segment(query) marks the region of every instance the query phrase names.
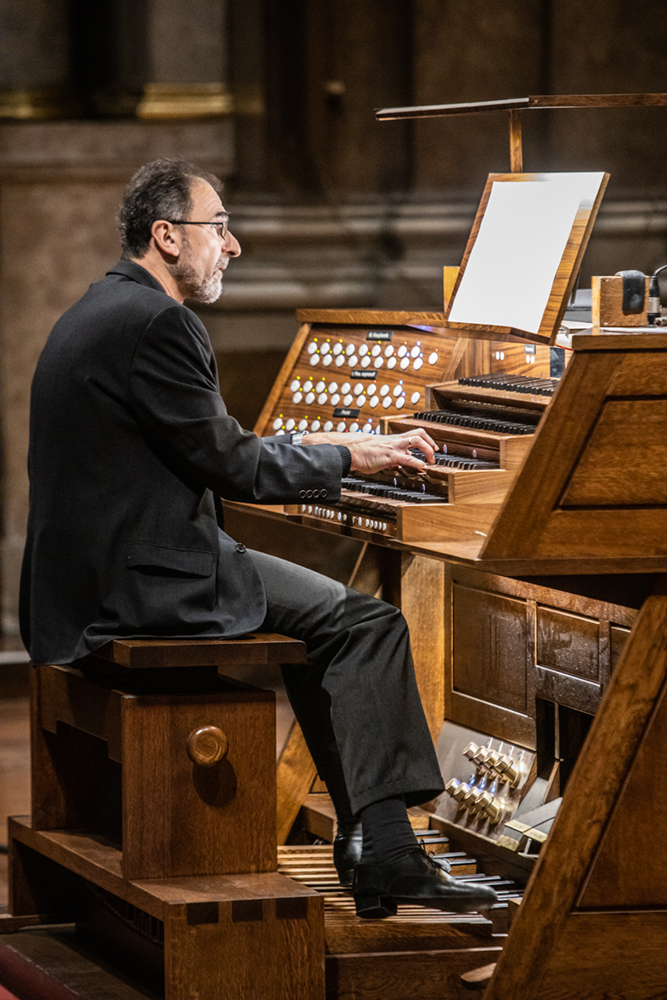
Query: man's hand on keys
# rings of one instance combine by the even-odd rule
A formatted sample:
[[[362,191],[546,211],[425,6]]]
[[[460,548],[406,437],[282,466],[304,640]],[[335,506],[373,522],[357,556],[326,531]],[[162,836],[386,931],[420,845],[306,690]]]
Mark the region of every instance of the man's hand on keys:
[[[433,463],[437,446],[431,437],[421,428],[413,431],[392,435],[377,435],[358,433],[318,432],[304,436],[303,445],[325,444],[343,444],[349,449],[351,456],[351,472],[370,474],[401,466],[405,468],[422,469],[426,463],[411,453],[411,449],[416,449],[425,455],[427,463]]]

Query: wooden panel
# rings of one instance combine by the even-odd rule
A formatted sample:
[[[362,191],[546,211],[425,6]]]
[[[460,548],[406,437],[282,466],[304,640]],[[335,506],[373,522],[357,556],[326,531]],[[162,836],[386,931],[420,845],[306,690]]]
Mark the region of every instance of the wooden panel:
[[[537,630],[536,661],[538,665],[554,670],[595,681],[599,680],[600,674],[599,651],[599,625],[597,621],[570,614],[554,609],[540,606],[537,610]]]
[[[665,811],[662,805],[662,792],[656,788],[655,777],[667,772],[667,695],[663,691],[637,753],[630,773],[618,798],[577,904],[579,908],[622,907],[662,907],[667,899],[667,858],[641,848],[655,827],[661,826]],[[665,953],[667,957],[667,936],[665,936]]]
[[[558,953],[562,934],[596,852],[606,823],[630,770],[636,751],[666,680],[664,638],[667,627],[667,595],[663,584],[644,604],[629,642],[610,682],[606,695],[567,785],[562,802],[508,937],[507,943],[485,995],[485,1000],[509,1000],[534,993],[552,956]],[[654,836],[652,830],[643,830],[641,841],[632,843],[631,850],[650,853],[655,863],[665,863],[665,838]],[[577,987],[578,967],[570,962],[573,988]],[[599,960],[603,970],[609,958],[606,952]],[[592,962],[597,949],[588,949]],[[631,985],[634,975],[632,970],[627,986]],[[645,878],[650,879],[650,870],[647,866]]]
[[[401,558],[399,601],[394,602],[401,608],[409,627],[416,678],[432,738],[436,740],[440,730],[444,715],[444,565],[438,561],[419,556],[403,554]]]
[[[310,790],[317,773],[315,765],[309,752],[302,732],[297,722],[293,721],[288,738],[281,752],[277,770],[277,843],[281,845],[285,843],[301,807]]]
[[[479,538],[491,528],[500,508],[500,504],[486,503],[462,503],[460,504],[435,504],[409,505],[399,508],[397,530],[399,538],[405,542],[427,541],[432,539],[463,538]]]
[[[654,505],[667,503],[667,477],[663,471],[667,440],[667,399],[611,400],[606,401],[590,438],[572,473],[560,503],[564,506],[601,506]]]
[[[193,924],[187,904],[169,906],[165,923],[165,1000],[201,1000],[214,997],[218,1000],[238,1000],[242,998],[269,997],[273,1000],[324,1000],[324,928],[323,899],[314,894],[308,897],[249,899],[220,903],[215,908],[216,912],[204,921]]]
[[[607,572],[613,571],[614,561],[618,572],[625,568],[625,562],[639,556],[643,557],[643,565],[632,570],[648,572],[660,571],[664,568],[667,555],[667,508],[643,508],[585,509],[555,510],[545,523],[534,542],[532,557],[535,562],[548,556],[554,559],[588,559],[607,560]],[[537,575],[541,574],[537,564],[533,571]]]
[[[391,953],[383,954],[380,962],[376,956],[363,954],[326,957],[327,982],[335,983],[335,990],[329,996],[338,1000],[402,1000],[416,995],[422,1000],[453,1000],[461,995],[451,983],[461,973],[494,960],[500,952],[500,947],[489,943],[486,947],[480,942],[479,948],[443,951]]]
[[[71,879],[55,862],[16,840],[10,837],[9,843],[8,886],[8,894],[10,909],[14,917],[42,915],[51,915],[53,923],[70,921],[76,918],[76,898],[72,892]],[[12,927],[7,926],[8,933]]]
[[[667,980],[667,910],[648,912],[576,913],[569,916],[558,944],[539,987],[540,1000],[619,1000],[660,1000],[664,997]],[[510,993],[505,993],[504,1000],[510,1000]]]
[[[536,670],[536,693],[537,697],[586,714],[594,714],[598,708],[602,694],[602,686],[596,683],[538,666]]]
[[[646,326],[648,322],[647,312],[646,308],[650,281],[649,275],[645,277],[644,307],[639,313],[624,313],[622,308],[623,294],[623,279],[620,275],[613,276],[593,276],[591,280],[592,296],[592,322],[594,327],[639,327]]]
[[[315,895],[314,891],[306,888],[276,872],[207,876],[187,876],[164,879],[138,879],[133,881],[124,879],[121,872],[122,852],[101,838],[89,835],[82,831],[33,831],[29,824],[29,817],[11,817],[9,836],[41,855],[160,920],[164,920],[167,906],[172,903],[197,903],[255,898],[270,898]]]
[[[93,686],[75,671],[64,667],[41,666],[31,670],[31,756],[31,798],[32,820],[35,829],[47,829],[90,826],[110,837],[120,837],[121,755],[119,697],[117,692],[99,691],[87,696]]]
[[[488,560],[496,569],[506,559],[507,571],[534,574],[553,572],[556,565],[548,560],[563,560],[563,572],[572,572],[575,558],[581,560],[580,572],[593,572],[597,563],[600,572],[661,570],[665,567],[667,527],[666,507],[653,504],[665,495],[658,471],[667,463],[666,413],[661,400],[615,400],[608,405],[615,431],[605,434],[606,416],[598,426],[598,417],[605,407],[605,397],[622,393],[646,393],[647,387],[663,396],[665,335],[634,335],[583,337],[534,438],[534,442],[479,557]],[[605,503],[617,501],[642,501],[633,507],[559,507],[573,470],[601,427],[605,443],[602,455],[593,461],[596,450],[591,443],[591,461],[569,497],[570,503],[577,499]],[[624,468],[619,457],[628,446],[638,443],[639,464],[629,460]],[[644,414],[649,415],[648,443],[644,449]],[[618,485],[608,479],[604,462],[610,463]],[[589,487],[589,474],[598,481]],[[615,446],[608,440],[615,434]]]
[[[276,868],[275,801],[275,708],[273,692],[245,692],[223,695],[126,697],[123,701],[123,873],[127,879],[269,871]],[[187,753],[188,735],[203,726],[218,726],[228,738],[230,748],[226,756],[211,768],[194,765]]]
[[[73,668],[46,665],[35,668],[39,686],[38,702],[39,706],[38,725],[52,733],[57,733],[57,723],[64,723],[105,741],[108,746],[109,756],[116,761],[121,762],[121,693],[94,683]]]
[[[278,376],[265,402],[254,428],[254,432],[260,436],[274,433],[268,429],[271,414],[276,406],[280,393],[294,366],[296,360],[310,331],[310,325],[306,322],[300,328],[286,356]]]
[[[606,387],[621,359],[615,355],[590,356],[577,354],[566,371],[534,437],[533,446],[528,455],[482,552],[482,558],[533,556],[535,543],[544,530],[546,518],[556,505],[565,483],[573,460],[585,445],[589,430],[603,403]]]
[[[526,652],[528,641],[528,629],[525,603],[495,594],[478,591],[454,584],[453,591],[453,690],[479,700],[493,703],[526,715],[527,709]]]
[[[665,352],[667,348],[667,336],[656,332],[642,335],[633,335],[634,349],[632,343],[626,343],[632,338],[616,333],[611,344],[607,340],[607,349],[611,348],[618,340],[627,342],[622,346],[617,349],[624,351],[621,362],[615,372],[609,387],[609,394],[615,396],[649,396],[664,397],[667,393],[667,367],[665,363]],[[600,338],[586,337],[587,349],[593,350],[597,348]],[[636,349],[641,337],[642,350]],[[594,346],[589,347],[592,341]]]

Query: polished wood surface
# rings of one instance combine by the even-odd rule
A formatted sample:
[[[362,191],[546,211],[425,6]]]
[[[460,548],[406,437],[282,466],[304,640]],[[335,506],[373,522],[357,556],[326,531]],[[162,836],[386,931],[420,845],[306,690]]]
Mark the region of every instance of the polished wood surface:
[[[510,168],[513,173],[523,173],[522,124],[521,115],[519,111],[515,110],[509,110],[509,132],[510,154]]]
[[[596,562],[616,567],[616,571],[630,570],[629,561],[646,571],[667,569],[667,551],[663,542],[667,528],[663,469],[667,458],[667,365],[667,338],[662,333],[574,338],[574,356],[535,436],[535,440],[480,555],[481,560],[510,565],[514,559],[530,563],[532,573],[553,572],[554,563],[579,558],[582,572],[592,572]]]
[[[128,878],[271,871],[275,869],[275,705],[273,693],[205,677],[197,679],[191,669],[177,684],[175,693],[162,693],[151,684],[147,691],[104,687],[70,668],[42,666],[34,669],[32,804],[34,829],[87,828],[122,844],[123,874]],[[221,730],[228,745],[227,753],[209,768],[192,762],[188,747],[193,732],[209,726]]]
[[[294,720],[278,762],[277,783],[277,844],[284,844],[289,836],[300,809],[311,788],[316,777],[316,768],[308,750],[299,724]]]
[[[196,639],[116,639],[99,649],[94,656],[129,669],[217,666],[224,672],[225,665],[232,666],[288,662],[304,662],[306,654],[305,643],[274,633],[256,633],[230,639],[212,640]]]
[[[622,308],[623,298],[623,279],[620,275],[613,276],[593,276],[591,280],[592,298],[592,321],[593,327],[644,327],[648,324],[647,308],[650,279],[647,275],[645,279],[645,293],[643,309],[637,313],[625,313]]]

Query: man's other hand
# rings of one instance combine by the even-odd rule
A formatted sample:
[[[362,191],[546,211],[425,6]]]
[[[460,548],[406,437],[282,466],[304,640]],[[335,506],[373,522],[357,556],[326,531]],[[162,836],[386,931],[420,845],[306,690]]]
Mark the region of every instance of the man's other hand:
[[[425,455],[428,463],[433,463],[437,445],[423,429],[419,429],[395,435],[375,435],[359,433],[341,433],[335,432],[310,434],[304,437],[302,445],[321,444],[343,444],[349,449],[351,456],[351,472],[358,472],[370,474],[398,466],[417,469],[423,469],[426,463],[412,454],[410,449],[417,449]]]

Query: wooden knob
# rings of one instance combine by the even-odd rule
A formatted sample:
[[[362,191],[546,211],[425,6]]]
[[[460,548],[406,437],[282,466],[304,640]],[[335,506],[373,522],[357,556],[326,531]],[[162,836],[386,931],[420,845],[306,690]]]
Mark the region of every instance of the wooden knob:
[[[224,732],[216,726],[204,726],[192,731],[187,740],[187,753],[191,760],[198,766],[207,767],[213,766],[226,756],[229,748],[229,742]]]

